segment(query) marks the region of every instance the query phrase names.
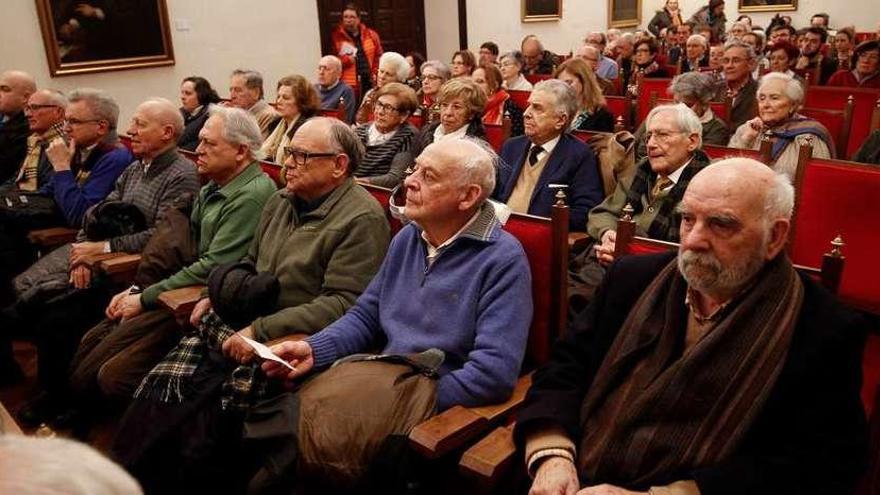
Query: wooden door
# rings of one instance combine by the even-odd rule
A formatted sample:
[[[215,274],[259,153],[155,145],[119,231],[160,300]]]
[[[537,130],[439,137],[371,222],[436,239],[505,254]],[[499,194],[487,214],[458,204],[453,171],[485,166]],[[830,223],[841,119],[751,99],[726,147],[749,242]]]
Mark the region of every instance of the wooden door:
[[[384,51],[394,51],[405,55],[411,51],[417,51],[424,55],[426,50],[425,31],[424,0],[363,0],[355,3],[360,10],[361,21],[379,33]],[[341,20],[342,10],[351,0],[317,0],[322,50],[322,54],[335,54],[331,42],[331,34]]]

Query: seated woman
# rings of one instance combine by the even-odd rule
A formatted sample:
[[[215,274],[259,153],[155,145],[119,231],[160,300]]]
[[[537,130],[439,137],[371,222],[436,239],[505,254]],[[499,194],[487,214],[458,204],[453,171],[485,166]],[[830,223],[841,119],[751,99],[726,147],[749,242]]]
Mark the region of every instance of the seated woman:
[[[304,122],[319,113],[320,107],[320,99],[313,85],[305,78],[299,75],[290,75],[280,79],[277,84],[277,92],[276,109],[281,117],[274,129],[263,143],[260,150],[265,159],[278,164],[283,164],[287,158],[285,150],[296,131]]]
[[[837,60],[838,66],[838,70],[852,70],[852,59],[854,54],[855,40],[856,34],[853,26],[849,26],[837,30],[833,40],[834,51],[833,56]]]
[[[839,86],[865,88],[880,88],[880,41],[875,40],[864,42],[857,46],[853,55],[854,70],[841,70],[832,75],[827,83],[828,86]]]
[[[355,131],[365,147],[365,153],[353,174],[358,181],[391,188],[396,187],[405,178],[405,169],[410,165],[406,152],[410,147],[412,141],[418,130],[407,122],[416,107],[416,96],[414,91],[406,84],[391,82],[377,89],[374,107],[375,120],[371,123],[357,126]]]
[[[507,90],[526,91],[531,91],[533,86],[521,73],[524,62],[521,52],[516,50],[503,54],[499,59],[499,66],[503,79],[502,87]]]
[[[628,73],[624,73],[624,82],[625,86],[630,93],[635,96],[637,92],[638,82],[643,78],[666,78],[670,77],[669,72],[664,68],[660,66],[657,60],[658,47],[656,42],[652,39],[640,39],[634,45],[633,58],[633,69]]]
[[[191,75],[183,80],[180,87],[181,113],[184,119],[185,128],[178,139],[178,147],[190,151],[194,151],[199,142],[198,134],[209,115],[209,106],[221,101],[217,93],[206,79]]]
[[[422,65],[421,76],[421,88],[417,94],[418,107],[414,115],[421,116],[423,120],[422,126],[435,122],[439,120],[439,104],[436,99],[440,89],[444,83],[450,79],[451,75],[450,69],[442,62],[435,60],[431,60],[426,62]]]
[[[799,51],[797,47],[785,41],[774,43],[769,49],[769,72],[775,72],[789,75],[804,84],[803,78],[795,73],[792,69],[799,55]]]
[[[380,58],[376,81],[376,86],[367,91],[356,114],[355,121],[358,124],[363,124],[372,121],[373,117],[373,108],[377,94],[377,90],[389,83],[394,82],[398,82],[403,83],[407,81],[410,71],[410,66],[405,57],[395,52],[385,52]]]
[[[678,76],[671,82],[667,91],[671,94],[676,103],[682,103],[694,111],[702,125],[702,144],[709,144],[723,146],[727,146],[730,136],[730,132],[726,123],[717,117],[711,109],[710,102],[716,90],[716,85],[714,79],[710,74],[697,72],[690,72]],[[647,156],[646,125],[644,121],[634,135],[637,143],[635,155],[636,162]]]
[[[816,120],[801,115],[796,112],[804,105],[804,87],[790,75],[773,72],[762,77],[757,93],[759,116],[747,121],[738,128],[730,141],[729,146],[733,148],[759,150],[762,134],[769,131],[772,145],[771,158],[774,162],[773,167],[777,172],[784,173],[793,181],[796,173],[800,144],[804,142],[807,136],[812,136],[812,156],[820,158],[834,158],[834,146],[832,138],[826,128]]]
[[[567,60],[558,66],[554,73],[554,77],[564,82],[574,89],[580,106],[578,114],[572,120],[570,126],[571,130],[614,132],[614,116],[605,106],[605,98],[592,70],[585,61],[579,58],[573,58]]]
[[[421,89],[421,69],[426,60],[424,56],[420,53],[415,51],[410,51],[405,58],[410,66],[410,68],[406,83],[410,87],[417,92]]]
[[[487,100],[483,91],[471,78],[459,78],[449,80],[441,87],[437,99],[440,109],[440,121],[422,126],[421,130],[415,138],[407,159],[407,165],[413,164],[417,156],[429,145],[436,142],[469,136],[485,139],[485,129],[482,123],[482,116]]]
[[[501,88],[502,78],[501,72],[495,64],[483,63],[472,73],[472,79],[483,91],[487,97],[487,102],[483,114],[482,124],[501,125],[505,115],[511,119],[511,137],[522,135],[524,131],[523,112],[510,98],[509,94]]]
[[[477,64],[475,56],[470,50],[458,50],[453,56],[450,67],[452,74],[452,78],[465,77],[470,77]]]

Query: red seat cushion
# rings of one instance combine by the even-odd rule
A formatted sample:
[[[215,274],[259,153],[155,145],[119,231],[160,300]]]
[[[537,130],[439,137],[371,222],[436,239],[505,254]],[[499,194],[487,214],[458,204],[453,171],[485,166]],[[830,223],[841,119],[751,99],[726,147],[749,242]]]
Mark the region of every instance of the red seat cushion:
[[[544,80],[551,79],[553,75],[541,74],[530,74],[524,76],[530,83],[535,84]]]
[[[614,115],[615,119],[622,116],[624,120],[625,125],[629,126],[631,110],[631,100],[628,98],[620,96],[606,96],[606,108]]]
[[[422,115],[411,115],[408,120],[410,124],[417,128],[421,128],[422,125],[424,120]]]
[[[846,104],[848,96],[852,95],[854,99],[853,119],[845,157],[838,157],[844,159],[851,157],[865,140],[870,133],[870,123],[873,111],[880,93],[879,89],[848,88],[844,87],[810,86],[806,93],[805,106],[809,108],[822,108],[842,111]]]
[[[487,141],[498,154],[500,151],[505,139],[503,127],[500,125],[488,124],[484,124]]]
[[[841,133],[844,131],[845,121],[844,115],[842,110],[807,108],[805,107],[800,110],[801,115],[814,119],[820,123],[828,130],[834,141],[834,146],[836,146],[842,135]],[[845,159],[845,157],[838,156],[839,159]]]
[[[662,99],[668,96],[667,89],[672,80],[671,78],[642,78],[638,96],[636,119],[633,127],[638,127],[644,120],[651,109],[650,104],[652,93],[656,93],[656,99]]]
[[[531,94],[531,91],[513,90],[508,90],[509,95],[516,106],[522,110],[525,110],[528,106],[528,100]]]
[[[281,171],[282,167],[275,163],[261,160],[259,163],[261,168],[265,174],[271,178],[276,185],[285,184],[281,177]]]

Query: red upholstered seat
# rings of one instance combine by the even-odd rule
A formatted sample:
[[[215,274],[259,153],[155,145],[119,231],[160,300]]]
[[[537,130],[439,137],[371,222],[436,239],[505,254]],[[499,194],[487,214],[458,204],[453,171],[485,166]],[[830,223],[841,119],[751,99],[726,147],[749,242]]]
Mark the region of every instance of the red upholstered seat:
[[[730,106],[729,101],[710,101],[710,106],[715,116],[726,123],[729,123]],[[650,108],[660,105],[668,105],[676,103],[673,99],[665,98],[658,98],[656,100],[652,99],[650,101]]]
[[[544,74],[530,74],[524,76],[530,83],[535,84],[541,81],[554,78],[550,75]]]
[[[285,182],[281,175],[282,166],[276,163],[264,160],[261,160],[259,163],[260,167],[264,173],[272,179],[277,186],[281,186]]]
[[[528,100],[531,94],[531,91],[513,90],[508,90],[511,99],[517,107],[524,111],[529,105]]]
[[[873,40],[877,37],[876,33],[872,32],[856,32],[855,39],[855,43],[858,44],[864,41]]]
[[[610,112],[614,115],[616,120],[619,116],[623,118],[623,125],[626,130],[632,130],[632,99],[627,96],[605,96],[606,102],[606,106]]]
[[[671,250],[678,250],[678,244],[642,237],[633,237],[631,242],[627,246],[626,253],[632,255],[653,254],[660,253]]]
[[[865,310],[880,314],[880,264],[877,260],[877,231],[875,219],[880,203],[880,167],[823,159],[811,158],[805,167],[798,189],[798,205],[796,213],[794,239],[791,253],[795,263],[817,267],[828,248],[828,241],[840,233],[846,245],[843,249],[847,267],[842,278],[839,293],[843,300]]]
[[[400,221],[391,215],[389,205],[393,190],[386,188],[369,184],[361,184],[377,201],[379,203],[389,222],[392,237],[398,233],[402,228],[403,226]]]
[[[130,152],[132,149],[131,137],[127,135],[120,135],[119,138],[120,143],[124,145]]]
[[[422,115],[411,115],[408,120],[410,124],[417,128],[421,128],[422,125],[424,120]]]
[[[839,159],[845,159],[846,151],[846,142],[848,141],[852,123],[852,103],[847,102],[842,109],[838,110],[818,108],[801,108],[800,113],[805,116],[816,120],[823,125],[829,132],[833,138],[836,155]]]
[[[870,418],[875,404],[875,396],[880,385],[880,334],[873,333],[868,336],[863,353],[862,367],[863,369],[862,400],[865,407],[866,416]]]
[[[595,132],[578,130],[574,130],[570,133],[579,140],[585,143],[587,143],[591,137],[592,137],[598,133]]]
[[[849,96],[852,96],[854,105],[853,110],[852,125],[845,154],[846,155],[838,158],[845,159],[851,157],[857,150],[871,132],[870,125],[872,113],[880,96],[880,90],[872,89],[819,86],[809,86],[806,93],[805,106],[809,108],[828,109],[842,111],[845,107]]]
[[[509,136],[509,128],[506,130],[504,125],[484,124],[486,135],[486,140],[496,152],[500,152],[502,146],[504,142]]]
[[[340,120],[344,120],[343,115],[343,110],[339,109],[335,110],[329,109],[323,109],[323,108],[319,110],[319,115],[326,117],[339,119]]]
[[[667,97],[667,89],[672,80],[671,78],[643,78],[640,83],[634,127],[638,127],[645,119],[651,108],[650,102],[652,97],[652,93],[656,93],[656,99]]]

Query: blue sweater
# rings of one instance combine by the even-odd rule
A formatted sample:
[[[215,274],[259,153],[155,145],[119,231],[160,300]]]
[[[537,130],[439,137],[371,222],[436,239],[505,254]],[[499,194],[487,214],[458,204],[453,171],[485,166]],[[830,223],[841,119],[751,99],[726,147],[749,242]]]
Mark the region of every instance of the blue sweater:
[[[113,190],[116,181],[126,167],[133,162],[134,158],[128,149],[120,147],[108,150],[99,145],[92,152],[85,164],[92,170],[82,186],[77,185],[73,171],[69,170],[56,172],[48,183],[40,190],[41,194],[53,197],[69,226],[76,228],[81,227],[83,217],[87,209],[104,199]]]
[[[307,339],[313,350],[316,369],[328,366],[336,359],[386,343],[382,353],[407,354],[437,348],[447,353],[438,382],[437,409],[441,411],[455,405],[476,406],[499,402],[508,398],[517,380],[524,355],[532,314],[531,279],[526,255],[518,241],[502,229],[491,207],[484,207],[479,217],[459,238],[441,252],[429,268],[426,261],[427,250],[419,228],[410,223],[393,239],[380,270],[352,308],[339,320]]]

